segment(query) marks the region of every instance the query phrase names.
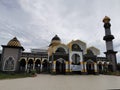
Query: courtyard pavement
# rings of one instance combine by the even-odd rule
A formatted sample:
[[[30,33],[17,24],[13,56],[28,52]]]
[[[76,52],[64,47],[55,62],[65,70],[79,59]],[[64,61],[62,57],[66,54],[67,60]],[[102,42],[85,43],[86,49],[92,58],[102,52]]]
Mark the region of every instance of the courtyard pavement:
[[[116,89],[120,89],[120,78],[119,76],[115,76],[99,75],[50,75],[41,74],[37,75],[37,77],[31,77],[18,79],[14,79],[0,80],[0,90],[101,90]]]

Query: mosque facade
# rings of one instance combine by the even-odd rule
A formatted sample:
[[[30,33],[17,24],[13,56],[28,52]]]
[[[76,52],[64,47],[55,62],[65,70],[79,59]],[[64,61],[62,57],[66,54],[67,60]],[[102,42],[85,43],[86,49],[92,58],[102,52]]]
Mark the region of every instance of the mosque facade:
[[[2,50],[0,64],[0,70],[4,72],[29,72],[32,70],[36,70],[37,73],[41,73],[60,74],[70,74],[74,73],[81,74],[97,74],[102,73],[108,71],[116,71],[116,63],[117,65],[116,57],[116,53],[117,53],[113,48],[113,44],[112,39],[113,41],[114,37],[115,36],[111,35],[110,24],[110,18],[106,16],[103,20],[104,24],[105,31],[105,35],[103,38],[104,41],[105,39],[106,47],[105,57],[99,57],[100,51],[98,48],[91,46],[93,47],[87,47],[87,44],[84,42],[80,40],[73,40],[66,45],[67,44],[62,43],[60,37],[59,37],[56,35],[53,37],[49,46],[47,49],[32,49],[31,52],[24,52],[24,49],[19,40],[15,37],[8,42],[7,45],[2,45]]]

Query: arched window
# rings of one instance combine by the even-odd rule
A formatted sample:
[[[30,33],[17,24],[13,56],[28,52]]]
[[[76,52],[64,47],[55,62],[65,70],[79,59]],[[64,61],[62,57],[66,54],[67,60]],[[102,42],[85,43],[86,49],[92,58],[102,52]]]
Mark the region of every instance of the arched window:
[[[72,63],[76,65],[79,64],[80,64],[80,56],[77,54],[73,54],[72,57]]]
[[[55,51],[61,53],[66,53],[65,49],[61,47],[60,47]]]
[[[21,59],[20,61],[20,65],[21,67],[25,67],[26,63],[25,59]]]
[[[14,71],[15,62],[13,58],[11,57],[10,57],[6,60],[5,61],[4,70],[7,71]]]
[[[93,55],[95,54],[91,51],[93,50],[88,49],[87,52],[88,55]]]
[[[81,49],[79,45],[77,44],[73,44],[72,47],[72,51],[80,51]]]
[[[28,67],[29,69],[33,69],[33,59],[29,59],[28,63]]]

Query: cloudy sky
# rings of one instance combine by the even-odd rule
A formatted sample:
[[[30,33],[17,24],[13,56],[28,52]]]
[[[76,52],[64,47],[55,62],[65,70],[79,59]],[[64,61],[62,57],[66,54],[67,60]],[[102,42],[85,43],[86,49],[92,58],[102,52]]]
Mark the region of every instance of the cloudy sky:
[[[62,42],[66,44],[72,40],[80,39],[81,40],[87,43],[87,47],[91,46],[95,46],[95,47],[100,49],[101,51],[101,56],[104,56],[103,52],[106,52],[105,43],[103,40],[103,36],[105,35],[102,20],[106,15],[110,17],[112,26],[111,27],[112,33],[115,37],[114,42],[114,50],[118,51],[117,57],[119,62],[120,62],[120,31],[119,33],[120,27],[120,0],[0,0],[0,45],[6,45],[8,41],[14,37],[15,36],[19,39],[21,43],[28,52],[32,48],[43,48],[48,46],[53,36],[57,35],[61,38]]]

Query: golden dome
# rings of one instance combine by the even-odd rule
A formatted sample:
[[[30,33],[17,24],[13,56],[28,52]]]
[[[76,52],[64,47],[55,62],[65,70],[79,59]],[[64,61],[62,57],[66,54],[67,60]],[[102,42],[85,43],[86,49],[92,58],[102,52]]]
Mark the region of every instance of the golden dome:
[[[110,19],[108,16],[105,16],[103,20],[104,23],[109,23]]]
[[[19,39],[18,41],[16,37],[15,37],[9,41],[7,45],[8,46],[21,47],[21,45],[19,41]]]

